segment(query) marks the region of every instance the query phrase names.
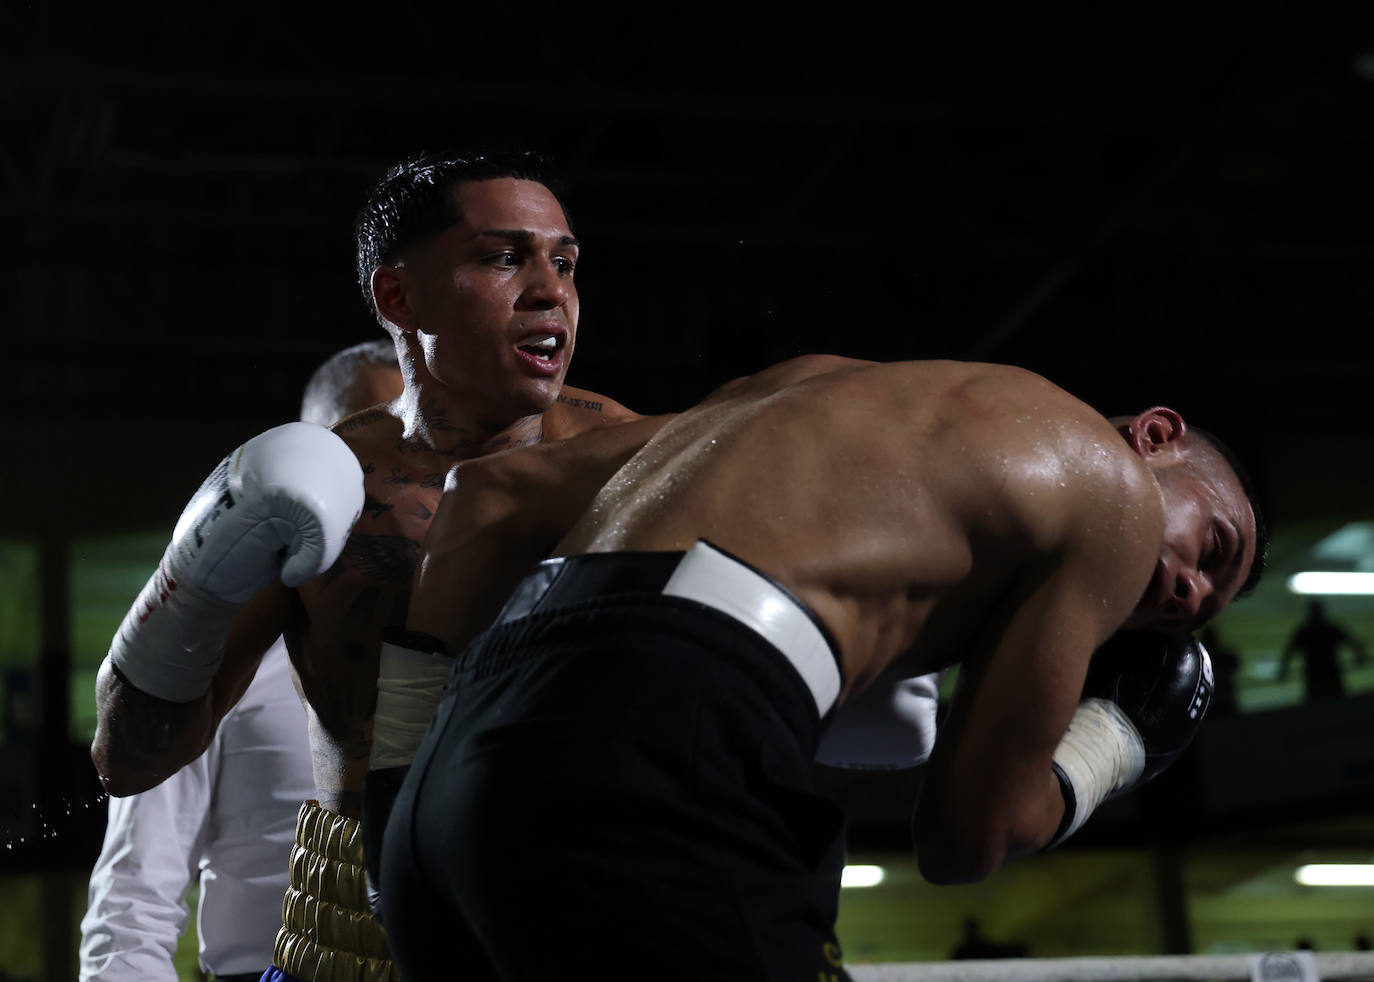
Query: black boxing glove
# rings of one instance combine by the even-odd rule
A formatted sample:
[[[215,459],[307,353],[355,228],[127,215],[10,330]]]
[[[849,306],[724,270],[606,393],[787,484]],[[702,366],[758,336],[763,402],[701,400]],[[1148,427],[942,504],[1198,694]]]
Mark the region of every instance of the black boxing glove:
[[[1190,636],[1171,636],[1149,631],[1118,632],[1092,655],[1079,706],[1054,755],[1053,766],[1065,798],[1065,816],[1047,848],[1053,847],[1075,832],[1103,801],[1137,787],[1159,774],[1189,746],[1211,702],[1214,686],[1210,657],[1203,644]]]

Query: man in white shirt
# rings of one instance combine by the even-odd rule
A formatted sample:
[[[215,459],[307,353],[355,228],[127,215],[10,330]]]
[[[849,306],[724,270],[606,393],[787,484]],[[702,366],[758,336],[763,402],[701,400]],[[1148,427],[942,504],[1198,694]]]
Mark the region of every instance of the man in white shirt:
[[[111,798],[104,846],[91,875],[88,909],[82,921],[81,980],[176,982],[173,958],[188,919],[187,890],[200,878],[198,921],[201,966],[217,980],[258,980],[269,962],[287,881],[287,864],[299,801],[313,792],[305,716],[291,681],[284,644],[279,640],[262,662],[252,683],[201,757],[153,789],[127,798]]]
[[[173,958],[189,917],[187,895],[192,883],[199,879],[199,963],[218,982],[257,982],[270,963],[288,881],[288,860],[301,800],[315,795],[305,713],[294,685],[284,643],[279,639],[264,657],[240,701],[226,715],[209,747],[200,757],[154,788],[133,796],[110,799],[105,841],[90,878],[88,909],[81,923],[80,979],[107,982],[177,982]],[[354,346],[331,357],[315,371],[304,392],[301,419],[325,426],[350,413],[395,398],[402,386],[390,339]]]

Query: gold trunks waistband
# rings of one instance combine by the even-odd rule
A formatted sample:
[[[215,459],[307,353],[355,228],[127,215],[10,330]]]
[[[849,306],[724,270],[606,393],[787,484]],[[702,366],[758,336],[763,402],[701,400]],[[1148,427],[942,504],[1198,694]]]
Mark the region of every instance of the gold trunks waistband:
[[[307,800],[301,805],[289,861],[289,884],[283,903],[283,925],[275,941],[273,964],[302,982],[401,982],[400,972],[392,960],[384,929],[369,905],[360,821],[322,809],[317,801]]]

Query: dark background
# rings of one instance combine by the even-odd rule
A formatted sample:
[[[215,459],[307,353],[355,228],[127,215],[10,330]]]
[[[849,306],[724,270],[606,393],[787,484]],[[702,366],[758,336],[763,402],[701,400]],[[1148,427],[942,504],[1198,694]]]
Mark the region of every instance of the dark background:
[[[1363,5],[1194,5],[1186,10],[1118,8],[1054,20],[1029,5],[819,7],[805,16],[782,4],[588,12],[582,9],[400,4],[308,16],[273,7],[194,11],[11,2],[0,21],[3,91],[3,260],[10,375],[3,409],[21,454],[39,455],[5,481],[11,523],[48,508],[86,517],[82,454],[176,479],[166,494],[145,487],[113,510],[141,520],[175,510],[230,441],[295,415],[299,388],[320,358],[377,332],[353,283],[350,220],[365,189],[399,156],[448,146],[538,148],[564,163],[574,227],[585,244],[579,276],[584,316],[571,380],[646,412],[683,408],[720,381],[798,353],[824,351],[886,359],[949,357],[1012,362],[1035,369],[1111,414],[1165,401],[1252,452],[1277,518],[1359,507],[1368,481],[1371,279],[1374,153],[1374,19]],[[74,493],[34,495],[56,480]]]

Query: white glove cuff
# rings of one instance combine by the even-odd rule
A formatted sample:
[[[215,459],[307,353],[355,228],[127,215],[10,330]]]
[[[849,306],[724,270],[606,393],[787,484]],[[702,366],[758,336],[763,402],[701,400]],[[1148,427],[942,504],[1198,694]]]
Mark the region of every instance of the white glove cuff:
[[[126,615],[111,644],[107,659],[127,680],[144,693],[171,702],[188,702],[202,696],[209,688],[223,658],[223,641],[241,605],[222,600],[195,588],[176,572],[172,545],[167,550],[154,573]]]
[[[386,641],[381,648],[374,727],[369,769],[373,770],[410,765],[428,728],[429,722],[441,698],[454,662],[453,658],[444,653],[430,653]]]
[[[1089,698],[1082,701],[1075,711],[1068,729],[1055,751],[1053,763],[1065,793],[1066,812],[1065,821],[1046,848],[1055,847],[1079,829],[1096,808],[1114,793],[1132,786],[1143,772],[1145,764],[1145,746],[1135,726],[1114,702],[1098,698]]]

